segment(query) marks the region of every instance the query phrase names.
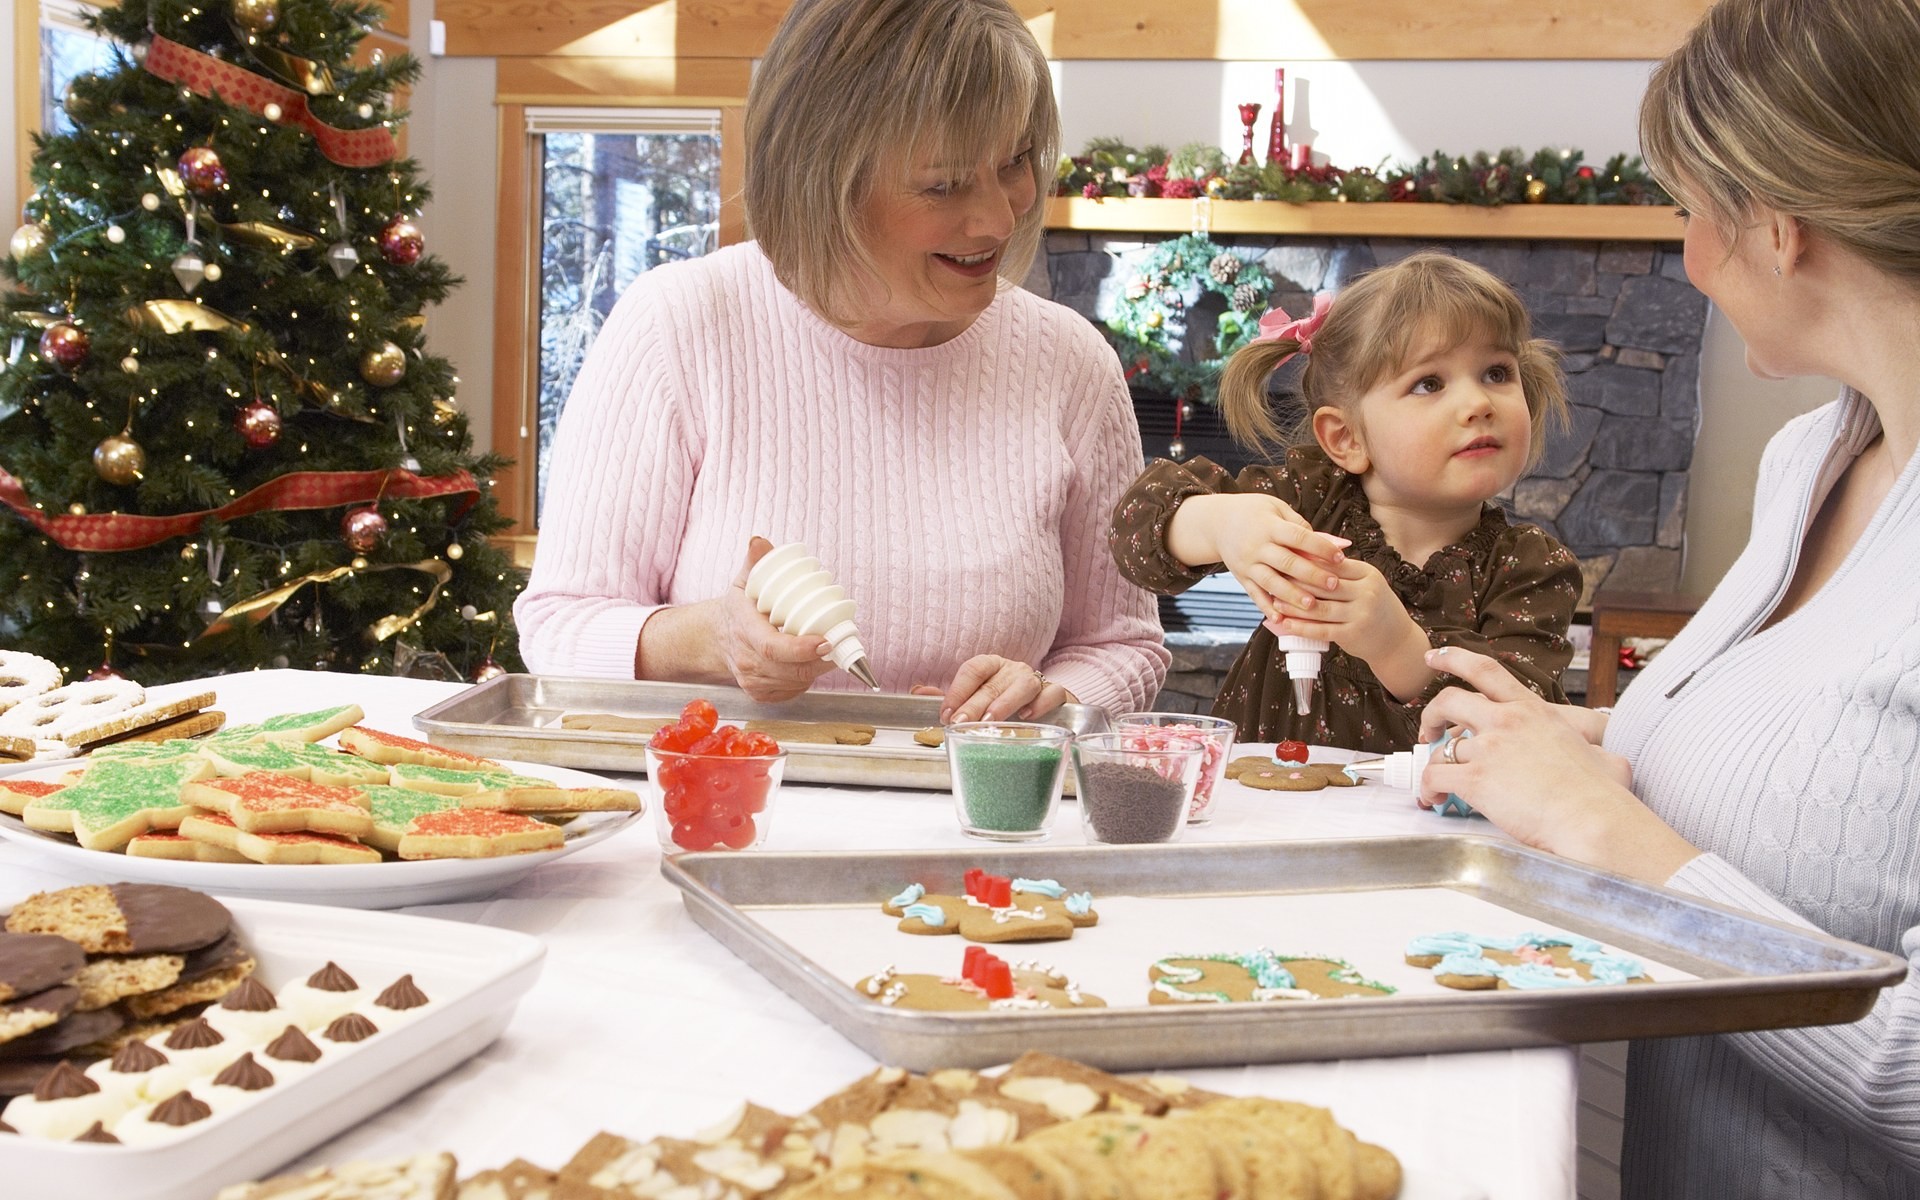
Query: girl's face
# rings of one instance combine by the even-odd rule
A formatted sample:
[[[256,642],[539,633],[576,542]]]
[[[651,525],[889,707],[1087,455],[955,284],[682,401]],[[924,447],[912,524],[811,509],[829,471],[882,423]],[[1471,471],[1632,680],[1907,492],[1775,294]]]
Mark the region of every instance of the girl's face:
[[[1332,458],[1348,471],[1365,476],[1363,485],[1371,502],[1418,510],[1443,511],[1474,508],[1508,488],[1524,473],[1531,449],[1531,419],[1515,355],[1482,334],[1450,347],[1430,338],[1410,362],[1363,394],[1345,422],[1347,433],[1321,439]]]
[[[995,299],[1002,256],[1018,220],[1036,201],[1037,187],[1025,144],[989,162],[967,166],[928,160],[911,164],[904,177],[897,171],[882,170],[864,210],[864,224],[878,277],[870,282],[872,301],[863,319],[847,331],[860,340],[882,346],[916,347],[939,344],[963,332]]]

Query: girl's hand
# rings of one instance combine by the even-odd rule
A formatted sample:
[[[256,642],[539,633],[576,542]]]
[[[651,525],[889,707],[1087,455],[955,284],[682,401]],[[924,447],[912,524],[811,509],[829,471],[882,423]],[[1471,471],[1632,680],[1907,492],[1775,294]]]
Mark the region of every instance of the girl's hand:
[[[805,693],[817,678],[837,668],[833,662],[823,657],[828,642],[818,635],[794,636],[780,632],[745,595],[746,579],[754,564],[774,547],[767,539],[756,536],[750,540],[747,557],[725,595],[709,603],[711,634],[726,669],[738,686],[756,701],[769,702],[787,700]]]
[[[1381,571],[1366,562],[1347,558],[1332,567],[1333,584],[1307,587],[1314,601],[1311,607],[1281,601],[1282,620],[1267,624],[1276,634],[1291,634],[1330,641],[1378,669],[1381,661],[1400,653],[1417,660],[1429,645],[1427,638],[1410,616]]]
[[[996,655],[978,655],[964,663],[946,692],[929,685],[915,685],[910,692],[917,695],[944,695],[944,700],[939,719],[941,724],[985,720],[1021,720],[1047,713],[1064,703],[1075,702],[1075,698],[1065,687],[1047,680],[1035,666]]]
[[[1275,497],[1257,492],[1190,497],[1179,505],[1168,528],[1168,548],[1176,559],[1193,567],[1220,561],[1232,574],[1269,620],[1280,619],[1282,603],[1309,609],[1316,601],[1311,586],[1330,587],[1339,582],[1332,569],[1343,560],[1348,540],[1315,531],[1295,510]]]
[[[1448,725],[1472,731],[1472,737],[1454,740],[1453,763],[1433,758],[1421,779],[1419,801],[1426,808],[1439,804],[1449,792],[1457,795],[1522,843],[1644,881],[1662,883],[1700,852],[1645,807],[1631,790],[1631,771],[1624,759],[1593,746],[1582,731],[1583,721],[1569,718],[1534,694],[1491,658],[1455,648],[1442,648],[1427,655],[1431,668],[1457,676],[1480,691],[1446,688],[1426,707],[1419,740],[1432,741]]]

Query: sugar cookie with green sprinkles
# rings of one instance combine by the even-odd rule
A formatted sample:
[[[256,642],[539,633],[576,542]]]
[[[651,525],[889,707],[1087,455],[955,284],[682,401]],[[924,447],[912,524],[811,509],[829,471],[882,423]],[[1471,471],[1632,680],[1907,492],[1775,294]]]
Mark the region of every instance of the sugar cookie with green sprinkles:
[[[211,736],[210,740],[222,743],[243,742],[318,742],[360,722],[366,714],[356,703],[311,712],[275,715],[258,723],[227,728]]]
[[[223,777],[236,777],[255,772],[271,772],[333,786],[385,783],[388,776],[387,768],[346,753],[302,742],[260,742],[253,743],[208,745],[201,752]]]
[[[79,781],[26,805],[21,818],[31,829],[72,834],[86,849],[121,851],[134,836],[156,830],[175,830],[192,809],[180,798],[183,786],[212,774],[212,766],[202,759],[152,763],[107,761],[90,767]]]
[[[553,787],[550,781],[503,771],[469,771],[407,763],[398,763],[387,766],[389,785],[456,796],[476,796],[482,793],[520,787]]]

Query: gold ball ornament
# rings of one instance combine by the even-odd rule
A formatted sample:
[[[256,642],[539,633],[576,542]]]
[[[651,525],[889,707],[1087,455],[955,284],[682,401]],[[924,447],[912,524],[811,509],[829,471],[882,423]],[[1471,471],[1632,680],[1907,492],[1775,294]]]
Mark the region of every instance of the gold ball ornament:
[[[143,476],[146,460],[144,449],[128,435],[120,434],[105,438],[95,449],[92,456],[96,471],[104,481],[117,485],[129,485],[139,481]]]
[[[359,373],[366,382],[377,387],[390,387],[398,383],[405,376],[406,364],[404,352],[393,342],[383,342],[362,355],[359,365]]]
[[[1544,202],[1549,187],[1543,179],[1532,179],[1527,182],[1525,189],[1525,198],[1527,202],[1536,204]]]
[[[458,561],[464,556],[464,548],[458,542],[452,542],[446,547],[445,554],[449,560]]]
[[[36,222],[21,225],[14,232],[10,240],[10,253],[15,260],[21,261],[42,253],[46,248],[49,241],[49,233],[46,227]]]
[[[1146,315],[1144,323],[1150,328],[1160,328],[1164,322],[1164,315],[1157,311],[1153,311]]]
[[[231,10],[235,22],[245,29],[255,33],[269,32],[279,24],[281,14],[279,0],[233,0]]]

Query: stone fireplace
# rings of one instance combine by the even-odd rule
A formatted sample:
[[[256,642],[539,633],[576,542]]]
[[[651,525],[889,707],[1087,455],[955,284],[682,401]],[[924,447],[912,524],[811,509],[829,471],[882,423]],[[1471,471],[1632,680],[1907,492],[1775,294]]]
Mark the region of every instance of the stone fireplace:
[[[1313,294],[1420,249],[1438,248],[1480,264],[1516,287],[1533,315],[1536,333],[1561,345],[1569,382],[1570,424],[1550,434],[1540,464],[1504,498],[1511,514],[1552,531],[1580,557],[1585,584],[1583,610],[1596,589],[1663,591],[1676,590],[1680,577],[1689,473],[1699,416],[1699,360],[1708,302],[1686,280],[1676,243],[1213,235],[1213,240],[1259,262],[1276,283],[1272,299],[1296,314],[1308,311]],[[1203,709],[1252,628],[1252,607],[1231,581],[1161,606],[1175,662],[1159,707],[1182,710]],[[1102,324],[1157,236],[1056,231],[1048,235],[1044,276],[1037,269],[1029,285]],[[1148,458],[1169,450],[1171,398],[1135,396]],[[1186,452],[1230,459],[1239,453],[1218,436],[1217,416],[1196,412],[1181,426]],[[1211,317],[1197,292],[1188,336],[1201,345],[1211,340]]]

